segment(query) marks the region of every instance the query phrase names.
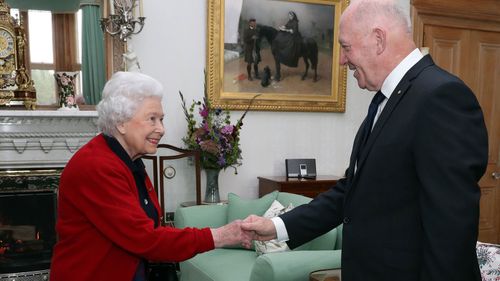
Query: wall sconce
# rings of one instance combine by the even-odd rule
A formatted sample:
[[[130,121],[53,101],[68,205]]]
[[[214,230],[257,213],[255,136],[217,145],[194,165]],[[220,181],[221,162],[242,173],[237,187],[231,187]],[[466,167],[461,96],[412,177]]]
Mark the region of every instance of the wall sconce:
[[[140,33],[143,29],[145,18],[143,15],[143,11],[142,0],[109,0],[110,11],[108,16],[107,3],[103,3],[103,17],[100,21],[100,24],[103,31],[108,33],[113,36],[118,35],[121,41],[126,42],[131,35]],[[139,7],[139,17],[135,18],[137,7]],[[102,0],[107,2],[108,0]]]

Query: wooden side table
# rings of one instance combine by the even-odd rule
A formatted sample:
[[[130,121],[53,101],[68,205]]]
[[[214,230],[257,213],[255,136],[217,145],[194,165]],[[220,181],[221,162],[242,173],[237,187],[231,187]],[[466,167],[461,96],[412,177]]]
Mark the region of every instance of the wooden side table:
[[[340,177],[334,176],[318,176],[314,179],[308,179],[288,178],[285,176],[277,176],[273,177],[258,177],[259,181],[259,197],[263,197],[262,196],[276,190],[282,192],[287,192],[301,195],[313,198],[319,194],[327,190],[331,187],[336,184]]]

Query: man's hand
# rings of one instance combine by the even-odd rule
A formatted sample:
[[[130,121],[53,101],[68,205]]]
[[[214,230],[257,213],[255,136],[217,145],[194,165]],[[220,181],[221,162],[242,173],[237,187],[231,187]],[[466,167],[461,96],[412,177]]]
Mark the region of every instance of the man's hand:
[[[240,244],[245,248],[249,249],[251,245],[253,237],[252,238],[252,233],[248,232],[242,231],[241,225],[242,221],[240,220],[236,220],[224,226],[215,229],[211,229],[215,247],[218,248],[225,246],[236,245]]]
[[[261,217],[254,215],[250,215],[242,222],[241,227],[244,231],[248,231],[253,233],[253,240],[266,241],[271,240],[277,238],[276,230],[273,222],[269,219]]]

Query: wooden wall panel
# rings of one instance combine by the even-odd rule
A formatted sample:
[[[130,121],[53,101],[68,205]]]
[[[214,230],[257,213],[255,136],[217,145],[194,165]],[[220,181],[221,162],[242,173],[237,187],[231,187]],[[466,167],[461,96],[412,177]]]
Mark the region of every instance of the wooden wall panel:
[[[452,1],[446,0],[412,0],[411,2],[413,6],[423,11],[434,14],[444,14],[468,18],[473,18],[478,19],[495,21],[500,22],[500,0],[456,0]]]
[[[456,75],[461,76],[461,70],[466,67],[467,62],[463,60],[461,54],[468,52],[469,46],[469,33],[467,30],[457,29],[430,25],[424,26],[424,46],[429,47],[429,51],[434,59],[439,62],[440,67],[441,67]]]

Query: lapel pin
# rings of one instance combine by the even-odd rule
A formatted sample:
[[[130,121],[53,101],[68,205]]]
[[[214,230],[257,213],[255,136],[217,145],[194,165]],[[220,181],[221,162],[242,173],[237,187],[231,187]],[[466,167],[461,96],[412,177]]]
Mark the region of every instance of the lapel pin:
[[[397,95],[401,94],[401,90],[398,90],[397,94],[399,94]]]

